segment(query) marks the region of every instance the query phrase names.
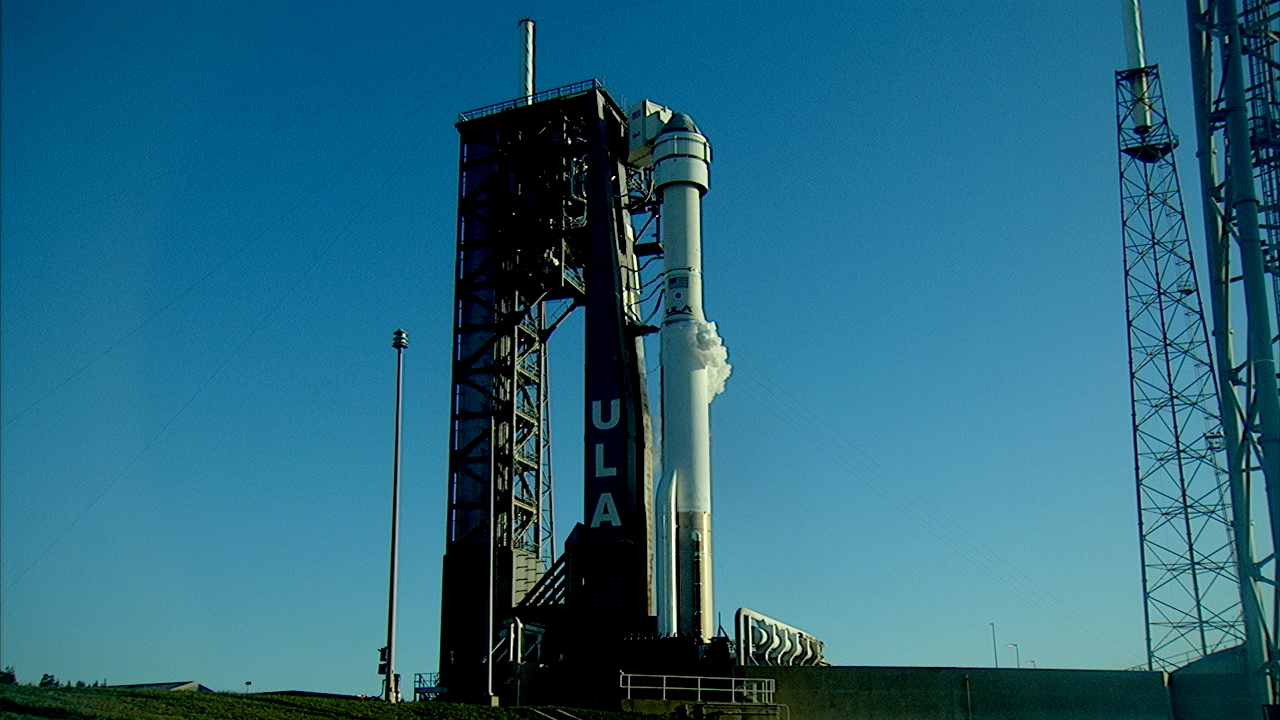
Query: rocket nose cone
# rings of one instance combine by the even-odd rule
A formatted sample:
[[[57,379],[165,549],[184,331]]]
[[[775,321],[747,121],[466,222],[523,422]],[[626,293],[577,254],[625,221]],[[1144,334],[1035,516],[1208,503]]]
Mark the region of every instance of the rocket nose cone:
[[[682,113],[675,113],[663,127],[663,132],[682,130],[701,133],[696,124],[689,115]]]

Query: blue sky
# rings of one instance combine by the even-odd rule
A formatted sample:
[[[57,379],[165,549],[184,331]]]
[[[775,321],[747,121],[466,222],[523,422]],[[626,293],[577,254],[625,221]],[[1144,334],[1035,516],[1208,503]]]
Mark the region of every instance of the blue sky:
[[[1113,76],[1124,58],[1118,3],[508,2],[92,2],[0,0],[0,367],[1,471],[0,661],[28,681],[50,672],[66,680],[134,683],[194,679],[212,687],[377,693],[376,649],[384,643],[394,376],[391,330],[407,329],[399,665],[404,674],[435,671],[445,493],[458,112],[507,99],[519,91],[519,17],[538,19],[539,88],[599,77],[624,107],[645,97],[693,115],[716,149],[704,210],[706,310],[726,341],[735,375],[713,405],[717,602],[726,626],[743,605],[818,635],[836,664],[983,666],[994,662],[990,622],[996,625],[1001,666],[1014,664],[1013,644],[1040,667],[1125,668],[1144,661],[1117,192]],[[1148,58],[1161,64],[1176,130],[1191,138],[1183,5],[1146,2]],[[580,506],[577,404],[556,400],[558,530],[563,537]],[[553,339],[556,397],[573,397],[582,355],[572,322]],[[1194,191],[1190,153],[1182,156],[1184,188]]]

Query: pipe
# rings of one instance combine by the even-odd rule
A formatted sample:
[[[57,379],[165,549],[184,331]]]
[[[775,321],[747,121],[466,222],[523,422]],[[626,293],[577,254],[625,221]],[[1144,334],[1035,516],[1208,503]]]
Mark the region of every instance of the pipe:
[[[1130,81],[1130,91],[1137,101],[1134,114],[1134,129],[1139,133],[1144,135],[1151,129],[1153,112],[1150,104],[1147,73],[1138,71],[1147,66],[1140,5],[1140,0],[1121,0],[1122,4],[1126,50],[1126,69],[1134,71]]]
[[[534,21],[526,17],[519,21],[522,31],[522,42],[523,46],[522,59],[522,96],[527,104],[531,104],[535,89],[535,40]]]
[[[1127,64],[1126,69],[1146,67],[1145,50],[1141,17],[1140,0],[1121,0],[1123,17],[1125,29],[1126,57]]]

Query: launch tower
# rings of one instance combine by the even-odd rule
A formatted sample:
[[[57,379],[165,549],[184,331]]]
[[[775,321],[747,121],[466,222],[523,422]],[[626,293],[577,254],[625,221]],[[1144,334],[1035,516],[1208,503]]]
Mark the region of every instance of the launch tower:
[[[555,653],[569,665],[586,664],[585,647],[597,661],[625,636],[652,632],[651,444],[641,336],[647,331],[637,314],[637,254],[627,208],[627,118],[597,81],[587,81],[465,113],[457,124],[461,139],[447,534],[443,576],[440,680],[450,699],[471,702],[515,693],[522,673],[538,666],[536,654],[551,651],[539,638],[546,625],[559,624]],[[574,530],[562,561],[553,567],[547,432],[547,339],[575,307],[585,307],[585,369],[584,522]],[[563,314],[548,316],[549,301],[568,300]]]
[[[1242,671],[1247,678],[1250,705],[1257,706],[1280,702],[1280,587],[1277,583],[1277,553],[1280,549],[1280,397],[1277,393],[1276,344],[1272,314],[1278,297],[1280,196],[1276,180],[1280,165],[1280,112],[1276,47],[1280,34],[1280,3],[1275,0],[1245,0],[1243,13],[1235,0],[1187,0],[1196,131],[1196,143],[1209,265],[1209,292],[1225,442],[1232,537],[1239,580],[1243,620]],[[1233,326],[1243,322],[1244,358],[1237,363]]]

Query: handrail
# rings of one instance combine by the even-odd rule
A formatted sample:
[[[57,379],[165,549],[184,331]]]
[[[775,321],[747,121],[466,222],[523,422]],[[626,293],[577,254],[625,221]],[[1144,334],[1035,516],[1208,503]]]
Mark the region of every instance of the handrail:
[[[547,100],[572,97],[584,94],[596,89],[604,89],[603,85],[599,80],[591,79],[574,83],[557,88],[541,91],[529,97],[520,97],[461,113],[458,120],[459,123]]]
[[[625,692],[625,699],[645,699],[678,700],[713,703],[752,705],[773,705],[776,692],[776,681],[771,678],[745,678],[661,675],[639,675],[622,673],[620,677],[620,686]]]
[[[433,673],[415,673],[414,690],[414,697],[415,701],[433,699],[445,692],[445,688],[440,686],[440,677],[438,672]]]

